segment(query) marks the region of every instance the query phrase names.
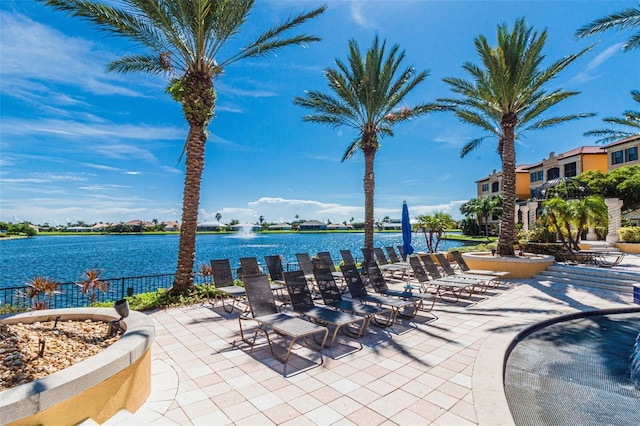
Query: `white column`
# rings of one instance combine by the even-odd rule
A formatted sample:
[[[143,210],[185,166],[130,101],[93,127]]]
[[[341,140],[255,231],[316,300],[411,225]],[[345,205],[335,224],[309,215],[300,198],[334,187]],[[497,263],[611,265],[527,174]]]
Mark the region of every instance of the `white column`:
[[[595,231],[595,226],[591,225],[589,225],[588,228],[588,232],[586,238],[587,241],[597,241],[597,235]]]
[[[604,200],[608,208],[608,214],[609,218],[608,225],[608,233],[606,237],[606,243],[613,244],[619,242],[619,238],[618,231],[620,227],[621,223],[621,208],[623,204],[622,200],[615,198],[608,198]]]
[[[533,225],[535,225],[537,218],[536,211],[538,207],[538,202],[534,201],[528,201],[527,205],[529,209],[529,223]]]
[[[528,232],[529,228],[529,208],[526,204],[525,206],[521,206],[520,209],[522,211],[523,225],[523,230]]]

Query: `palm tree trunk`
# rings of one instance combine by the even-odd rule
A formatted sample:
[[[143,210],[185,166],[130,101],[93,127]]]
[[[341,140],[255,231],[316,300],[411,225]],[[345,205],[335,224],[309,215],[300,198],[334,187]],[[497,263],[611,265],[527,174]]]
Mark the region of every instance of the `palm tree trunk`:
[[[506,114],[501,121],[502,134],[499,142],[502,165],[502,175],[503,209],[501,219],[501,227],[497,250],[501,256],[515,256],[514,243],[516,239],[515,214],[515,209],[516,171],[515,136],[514,131],[517,121],[517,116],[514,114]]]
[[[185,160],[186,169],[184,185],[182,219],[180,234],[178,260],[173,289],[177,294],[183,294],[190,291],[193,287],[193,278],[194,274],[196,237],[197,224],[202,172],[204,167],[204,152],[206,137],[204,129],[191,126],[187,140],[186,161]]]
[[[572,252],[572,248],[570,244],[568,244],[566,240],[562,231],[562,228],[558,222],[557,218],[554,214],[550,214],[550,218],[553,225],[556,230],[558,238],[559,238],[563,246],[568,252]]]
[[[484,216],[483,221],[484,221],[485,231],[485,235],[488,240],[489,237],[489,228],[488,223],[489,219],[488,216]]]
[[[190,126],[185,147],[186,152],[185,169],[185,179],[183,195],[183,206],[177,267],[174,280],[173,292],[180,294],[189,293],[194,289],[194,276],[196,237],[198,214],[202,175],[204,167],[206,135],[206,128],[213,116],[213,110],[215,103],[215,95],[211,71],[206,71],[207,67],[203,65],[196,71],[186,73],[183,79],[184,92],[182,99],[183,113]]]
[[[373,249],[374,223],[374,192],[375,188],[374,167],[375,150],[364,150],[365,170],[363,182],[364,184],[365,208],[365,215],[364,230],[365,234],[364,245],[365,248]]]

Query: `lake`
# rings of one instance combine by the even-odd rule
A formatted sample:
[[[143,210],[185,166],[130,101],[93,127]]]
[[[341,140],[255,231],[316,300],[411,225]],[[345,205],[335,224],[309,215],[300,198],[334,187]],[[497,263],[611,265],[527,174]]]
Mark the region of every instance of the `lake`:
[[[51,278],[59,282],[79,281],[86,269],[103,269],[102,278],[112,278],[170,273],[176,272],[179,235],[165,235],[38,236],[34,238],[0,241],[0,288],[24,286],[29,279],[39,275]],[[329,251],[336,262],[341,260],[340,249],[350,249],[355,257],[362,258],[360,250],[364,240],[364,233],[316,233],[310,234],[285,233],[281,234],[201,234],[197,236],[196,253],[196,269],[202,263],[209,263],[210,259],[229,258],[233,269],[237,268],[241,257],[257,257],[259,262],[264,265],[264,255],[283,255],[283,264],[296,262],[295,254],[307,252],[312,256],[321,251]],[[399,233],[375,233],[374,245],[378,247],[402,245],[402,237]],[[413,234],[412,245],[416,251],[426,251],[426,244],[422,234]],[[443,251],[462,246],[462,242],[442,240],[438,249]]]

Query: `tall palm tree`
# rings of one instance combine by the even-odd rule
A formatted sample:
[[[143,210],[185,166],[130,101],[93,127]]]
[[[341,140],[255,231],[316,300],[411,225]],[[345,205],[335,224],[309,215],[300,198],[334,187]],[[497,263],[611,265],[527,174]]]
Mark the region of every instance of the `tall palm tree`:
[[[622,30],[630,28],[640,28],[640,2],[636,8],[629,8],[622,11],[613,13],[609,15],[595,20],[577,30],[576,37],[581,38],[597,33],[613,29]],[[631,36],[623,46],[624,51],[640,48],[640,31]]]
[[[242,59],[261,56],[286,46],[318,41],[317,37],[301,34],[286,37],[285,33],[322,13],[326,7],[321,7],[288,19],[281,24],[268,29],[254,41],[240,49],[234,49],[224,57],[224,48],[240,31],[254,5],[254,0],[127,0],[103,2],[76,0],[42,0],[49,6],[88,21],[109,34],[124,37],[145,48],[148,53],[128,55],[109,63],[108,70],[124,73],[138,71],[154,74],[163,74],[172,77],[167,91],[181,104],[185,118],[189,125],[189,131],[183,150],[185,157],[185,179],[178,259],[173,290],[178,293],[190,292],[193,288],[197,219],[202,173],[204,166],[204,152],[207,136],[206,129],[214,115],[216,96],[213,80],[221,76],[227,66]]]
[[[482,62],[482,67],[466,61],[462,68],[471,75],[472,81],[455,78],[443,79],[460,98],[439,99],[452,109],[461,121],[480,127],[489,135],[473,139],[462,148],[460,156],[464,157],[476,148],[488,137],[492,136],[498,139],[498,152],[502,162],[503,204],[498,252],[502,255],[513,256],[516,236],[515,215],[515,174],[516,163],[515,140],[523,132],[533,129],[540,129],[593,114],[577,114],[547,118],[540,118],[548,109],[561,101],[579,93],[559,90],[547,91],[545,86],[565,68],[590,48],[556,61],[547,68],[541,69],[541,62],[546,58],[542,52],[547,37],[547,30],[538,34],[520,18],[515,23],[511,32],[505,23],[497,26],[497,46],[492,48],[484,36],[480,35],[473,41]]]
[[[393,45],[387,55],[386,48],[386,41],[380,42],[376,35],[366,55],[362,56],[357,42],[353,39],[349,41],[348,65],[335,58],[336,69],[327,68],[325,72],[329,87],[334,94],[325,94],[318,91],[308,91],[305,97],[295,97],[294,104],[310,109],[316,113],[303,116],[303,121],[315,122],[333,127],[347,126],[354,129],[359,133],[343,155],[342,161],[349,159],[359,150],[364,154],[365,168],[363,181],[365,201],[365,234],[364,247],[373,249],[374,217],[374,191],[375,187],[374,166],[375,156],[379,148],[379,140],[386,136],[393,136],[393,126],[397,123],[444,108],[434,103],[424,103],[412,106],[401,106],[405,97],[428,76],[428,71],[416,72],[412,66],[399,69],[406,53],[399,50],[399,45]]]
[[[608,117],[603,119],[604,122],[610,124],[623,126],[623,129],[598,129],[589,131],[584,133],[585,136],[595,136],[600,138],[595,142],[603,143],[607,143],[616,141],[630,137],[640,135],[640,111],[629,110],[624,112],[622,118],[616,117]],[[632,89],[631,94],[635,102],[640,104],[640,91]]]

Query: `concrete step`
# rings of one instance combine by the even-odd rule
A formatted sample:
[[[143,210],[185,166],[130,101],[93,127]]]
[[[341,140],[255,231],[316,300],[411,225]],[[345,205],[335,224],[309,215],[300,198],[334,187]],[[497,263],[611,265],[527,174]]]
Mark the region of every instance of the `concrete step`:
[[[547,268],[546,272],[555,273],[563,273],[578,276],[594,277],[608,279],[624,280],[640,282],[640,273],[614,268],[607,268],[582,265],[567,265],[560,263],[556,263]]]
[[[539,274],[533,277],[535,279],[549,281],[557,283],[562,283],[585,286],[609,290],[624,293],[633,293],[633,284],[640,284],[640,274],[628,271],[577,265],[554,264]]]
[[[628,294],[633,294],[633,286],[614,283],[608,283],[597,281],[590,281],[568,277],[559,277],[551,275],[537,275],[532,278],[541,281],[548,281],[554,283],[561,283],[574,285],[595,288]]]

